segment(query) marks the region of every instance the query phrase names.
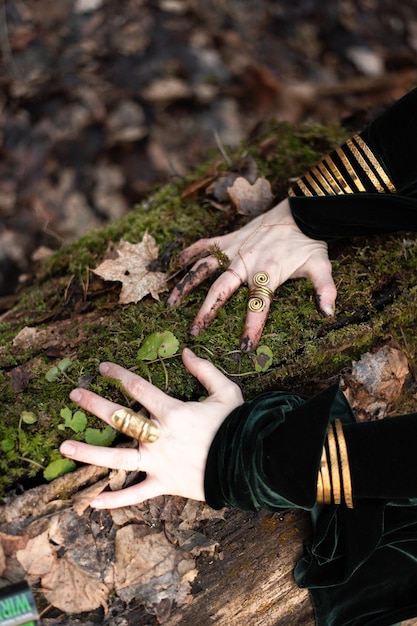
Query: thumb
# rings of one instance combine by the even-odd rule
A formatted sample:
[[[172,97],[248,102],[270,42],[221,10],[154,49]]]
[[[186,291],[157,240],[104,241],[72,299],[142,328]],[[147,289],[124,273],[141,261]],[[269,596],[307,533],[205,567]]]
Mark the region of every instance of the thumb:
[[[190,373],[198,379],[208,392],[210,396],[221,394],[221,399],[226,403],[240,404],[243,400],[239,387],[231,381],[211,363],[207,360],[196,356],[189,348],[185,348],[182,354],[183,362]]]
[[[310,277],[317,296],[319,310],[328,316],[333,316],[335,311],[335,303],[337,295],[337,290],[332,275],[332,270],[330,261],[328,261],[324,264],[322,264],[321,268],[317,268]]]

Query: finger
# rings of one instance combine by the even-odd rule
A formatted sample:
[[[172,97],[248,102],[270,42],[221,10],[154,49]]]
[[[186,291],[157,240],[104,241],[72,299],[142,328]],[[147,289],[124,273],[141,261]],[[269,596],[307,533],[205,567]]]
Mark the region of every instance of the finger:
[[[110,448],[90,445],[85,443],[70,440],[66,440],[61,444],[60,449],[61,454],[76,461],[93,465],[115,469],[122,469],[128,471],[146,471],[144,466],[145,450],[141,447],[140,455],[138,449],[134,448]]]
[[[135,485],[119,491],[111,492],[109,491],[103,492],[90,503],[90,507],[103,509],[104,508],[112,509],[122,507],[130,506],[158,496],[165,493],[159,481],[151,477],[147,477],[145,480]]]
[[[192,336],[198,336],[201,331],[208,328],[215,318],[219,310],[240,286],[242,282],[237,273],[229,272],[224,272],[213,284],[210,288],[207,294],[203,304],[200,309],[192,324],[190,332]]]
[[[213,239],[205,238],[197,241],[192,244],[183,250],[180,254],[178,258],[178,263],[181,267],[185,267],[196,260],[197,258],[208,255],[208,250],[212,244]]]
[[[110,401],[90,391],[81,388],[77,388],[70,392],[70,399],[80,407],[95,415],[109,424],[112,425],[111,419],[110,419],[114,412],[124,407],[121,405]]]
[[[165,413],[171,408],[176,406],[179,402],[143,378],[128,370],[116,364],[107,362],[99,364],[99,370],[102,375],[119,380],[128,394],[148,410],[152,415],[156,417],[161,421]],[[95,398],[92,399],[93,405],[96,401]]]
[[[198,379],[212,397],[220,394],[225,401],[228,397],[232,402],[242,403],[243,399],[241,392],[238,386],[230,380],[210,362],[197,356],[190,349],[186,348],[182,352],[182,357],[184,364],[190,373]]]
[[[170,306],[180,303],[192,290],[198,286],[219,268],[217,259],[211,256],[207,256],[202,260],[197,262],[181,281],[175,286],[167,300],[167,305]]]
[[[241,338],[240,348],[242,352],[248,353],[255,349],[258,345],[267,319],[270,308],[270,302],[267,301],[263,310],[258,312],[247,311],[245,328]]]
[[[333,316],[335,309],[335,303],[337,296],[337,290],[332,275],[332,269],[330,261],[325,262],[319,267],[315,268],[315,271],[310,276],[313,286],[317,296],[318,306],[323,313],[328,316]]]

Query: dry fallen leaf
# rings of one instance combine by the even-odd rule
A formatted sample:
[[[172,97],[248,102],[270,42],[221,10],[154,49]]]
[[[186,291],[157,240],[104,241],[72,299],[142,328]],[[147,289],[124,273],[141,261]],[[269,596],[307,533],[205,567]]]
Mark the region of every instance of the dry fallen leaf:
[[[382,418],[388,413],[392,404],[399,396],[409,371],[408,361],[403,352],[395,347],[386,344],[374,352],[363,354],[357,362],[353,362],[351,371],[346,373],[341,380],[341,387],[354,410],[359,420]]]
[[[57,560],[56,553],[50,542],[49,533],[49,529],[41,534],[31,539],[29,539],[24,549],[16,550],[16,557],[28,575],[32,577],[37,578],[46,575],[52,568]]]
[[[252,217],[259,215],[263,213],[270,208],[274,199],[269,181],[263,177],[258,178],[254,184],[250,184],[244,177],[238,177],[234,182],[232,186],[228,188],[228,193],[238,213]]]
[[[115,251],[118,256],[114,259],[107,259],[92,271],[106,280],[123,282],[119,299],[119,303],[124,304],[137,302],[144,298],[149,293],[154,299],[159,300],[159,293],[167,290],[167,274],[160,272],[153,272],[148,269],[149,264],[158,258],[158,248],[153,237],[146,232],[141,242],[136,244],[121,240]]]
[[[71,559],[64,555],[41,580],[43,593],[49,602],[59,609],[70,614],[94,610],[101,606],[107,609],[106,600],[110,590],[97,578],[88,574],[84,569],[80,567]]]

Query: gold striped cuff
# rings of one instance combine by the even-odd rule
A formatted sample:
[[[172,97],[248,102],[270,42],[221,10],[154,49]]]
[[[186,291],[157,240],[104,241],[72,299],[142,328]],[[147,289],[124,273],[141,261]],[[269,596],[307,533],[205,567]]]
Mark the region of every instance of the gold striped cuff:
[[[396,193],[396,188],[381,164],[364,140],[359,135],[355,135],[344,144],[336,148],[330,155],[325,156],[317,166],[312,168],[303,176],[297,179],[288,191],[288,195],[293,197],[298,195],[307,196],[317,196],[375,192],[382,193]]]

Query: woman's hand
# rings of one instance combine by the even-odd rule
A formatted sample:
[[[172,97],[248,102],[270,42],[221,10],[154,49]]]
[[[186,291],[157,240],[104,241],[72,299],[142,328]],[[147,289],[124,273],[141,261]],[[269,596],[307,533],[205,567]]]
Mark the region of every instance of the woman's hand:
[[[180,265],[185,267],[194,262],[189,272],[173,290],[168,299],[168,305],[180,304],[188,294],[219,268],[219,261],[216,255],[210,254],[210,250],[216,247],[230,259],[230,265],[213,283],[202,306],[193,322],[190,333],[196,336],[210,325],[216,316],[217,312],[243,283],[247,283],[250,289],[253,285],[253,276],[258,272],[266,272],[270,280],[267,286],[273,292],[289,278],[308,278],[312,281],[321,311],[328,316],[333,315],[336,296],[336,288],[333,280],[326,242],[311,239],[303,234],[296,224],[292,216],[288,198],[264,214],[257,217],[240,229],[223,236],[199,240],[184,250],[179,259]],[[264,307],[259,313],[248,310],[245,327],[241,340],[241,350],[248,352],[256,348],[261,336],[267,317],[270,306],[270,300],[266,297]]]
[[[103,448],[75,441],[64,441],[59,449],[63,455],[75,460],[100,466],[131,471],[144,471],[147,475],[144,481],[126,489],[114,492],[103,492],[90,505],[96,508],[113,508],[131,505],[163,494],[176,495],[204,501],[204,477],[206,460],[211,443],[218,429],[229,413],[243,402],[239,387],[230,381],[212,363],[198,357],[190,349],[185,349],[182,356],[185,366],[202,384],[208,392],[208,397],[203,402],[183,402],[169,396],[141,377],[115,364],[101,363],[100,374],[119,380],[129,395],[143,405],[155,420],[160,432],[159,438],[153,443],[140,443],[139,448]],[[115,411],[123,407],[84,389],[74,389],[70,395],[71,400],[110,424],[110,418]]]

